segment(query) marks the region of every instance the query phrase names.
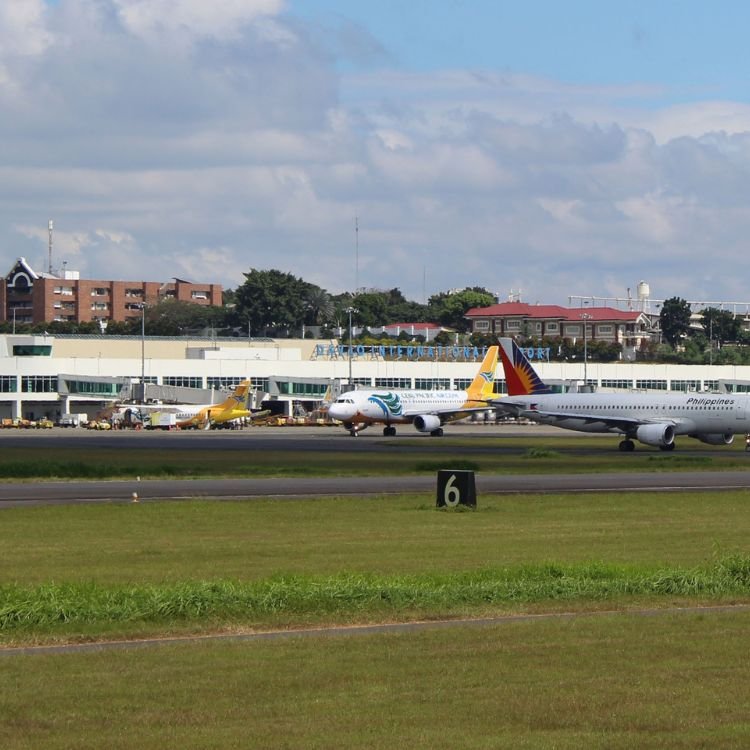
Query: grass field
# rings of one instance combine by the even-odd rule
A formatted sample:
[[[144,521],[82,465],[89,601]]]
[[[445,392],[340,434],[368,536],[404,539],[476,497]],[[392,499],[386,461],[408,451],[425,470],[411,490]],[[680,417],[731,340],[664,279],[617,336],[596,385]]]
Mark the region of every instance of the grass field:
[[[510,623],[491,627],[333,638],[298,638],[268,642],[217,642],[79,654],[0,657],[0,745],[7,750],[82,748],[282,748],[391,750],[395,745],[413,748],[746,748],[750,735],[750,662],[746,659],[749,614],[731,613],[703,615],[586,617],[575,620]]]
[[[676,493],[480,496],[477,512],[437,511],[433,495],[302,500],[198,501],[7,508],[0,512],[0,645],[11,645],[302,626],[319,623],[369,622],[528,612],[581,612],[575,619],[519,621],[488,627],[338,637],[300,636],[274,641],[205,642],[148,648],[51,655],[0,655],[0,745],[4,748],[225,748],[391,748],[397,742],[416,748],[739,747],[749,745],[747,636],[750,612],[644,616],[626,613],[634,607],[750,602],[750,491],[714,493]],[[569,449],[543,440],[515,447],[510,454],[474,453],[470,460],[545,472],[583,462],[576,451],[588,439],[579,437]],[[212,457],[178,453],[112,457],[116,470],[148,463],[217,468]],[[406,445],[375,460],[375,471],[413,471],[436,455]],[[247,459],[258,471],[303,472],[316,457],[263,454]],[[726,455],[711,451],[692,457],[693,468],[726,460],[745,468],[747,458],[732,447]],[[631,469],[687,467],[655,452],[643,452]],[[598,451],[607,467],[632,457]],[[221,466],[237,466],[237,452],[229,452]],[[54,454],[49,461],[61,466],[74,457]],[[340,474],[357,468],[345,461]],[[614,609],[625,614],[591,614]]]
[[[745,470],[750,468],[750,455],[745,454],[743,440],[732,446],[708,446],[683,437],[676,451],[668,454],[646,446],[626,455],[617,451],[617,436],[568,436],[562,430],[560,436],[522,437],[446,436],[438,440],[404,437],[384,441],[372,435],[362,439],[377,444],[377,450],[367,452],[365,461],[361,452],[332,452],[329,448],[296,452],[264,446],[263,450],[248,451],[242,441],[223,442],[215,449],[197,451],[190,447],[189,436],[175,436],[173,445],[155,450],[149,447],[120,449],[110,440],[87,445],[84,452],[76,446],[56,447],[53,441],[43,455],[31,455],[27,447],[4,447],[0,456],[0,481],[66,478],[96,479],[126,477],[181,477],[233,476],[246,477],[290,476],[399,475],[433,472],[443,467],[447,454],[462,464],[455,467],[497,474],[538,473],[577,473],[696,470]]]
[[[0,565],[3,575],[0,638],[7,643],[27,639],[199,631],[238,626],[264,627],[314,622],[399,619],[571,607],[581,609],[649,602],[659,605],[673,601],[745,601],[748,597],[749,492],[695,493],[486,497],[475,512],[436,511],[430,497],[384,497],[366,500],[339,498],[309,500],[80,505],[5,509],[0,528]]]

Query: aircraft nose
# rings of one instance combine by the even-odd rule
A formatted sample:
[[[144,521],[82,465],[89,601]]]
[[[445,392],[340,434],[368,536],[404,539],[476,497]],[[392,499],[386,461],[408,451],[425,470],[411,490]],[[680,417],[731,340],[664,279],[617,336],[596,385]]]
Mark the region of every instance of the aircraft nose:
[[[341,421],[346,421],[354,416],[355,412],[354,406],[350,404],[334,403],[329,408],[328,413],[331,418]]]

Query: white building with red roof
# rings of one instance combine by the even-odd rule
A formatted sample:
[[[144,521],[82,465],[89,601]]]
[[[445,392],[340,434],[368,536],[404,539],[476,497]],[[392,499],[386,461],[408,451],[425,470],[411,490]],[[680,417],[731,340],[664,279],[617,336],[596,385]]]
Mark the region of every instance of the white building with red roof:
[[[584,323],[587,327],[586,338],[591,341],[602,341],[619,344],[628,349],[637,348],[643,339],[648,339],[651,323],[649,316],[643,312],[621,310],[610,307],[589,306],[570,308],[554,305],[531,304],[520,302],[504,302],[486,307],[469,309],[465,316],[472,323],[472,332],[499,336],[545,338],[561,338],[575,340],[584,337]]]

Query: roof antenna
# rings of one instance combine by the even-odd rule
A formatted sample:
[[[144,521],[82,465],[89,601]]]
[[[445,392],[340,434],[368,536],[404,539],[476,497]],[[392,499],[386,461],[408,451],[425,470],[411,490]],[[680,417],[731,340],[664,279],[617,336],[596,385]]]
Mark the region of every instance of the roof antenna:
[[[53,237],[53,220],[50,219],[48,222],[48,230],[49,234],[48,249],[48,272],[51,276],[52,272],[52,259]]]

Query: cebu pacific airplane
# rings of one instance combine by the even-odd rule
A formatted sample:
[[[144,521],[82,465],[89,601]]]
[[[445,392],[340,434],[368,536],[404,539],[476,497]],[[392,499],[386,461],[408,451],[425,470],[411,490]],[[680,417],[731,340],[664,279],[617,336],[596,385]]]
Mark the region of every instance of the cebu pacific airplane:
[[[675,392],[671,393],[553,393],[542,381],[515,342],[508,338],[500,338],[500,353],[507,385],[508,395],[493,401],[496,406],[514,416],[520,416],[537,422],[577,431],[599,433],[605,432],[618,433],[625,437],[619,444],[620,451],[634,451],[634,440],[667,451],[673,451],[675,435],[686,435],[708,444],[731,444],[735,434],[747,434],[750,430],[750,395]]]
[[[330,405],[328,413],[332,418],[342,422],[352,436],[357,436],[361,430],[374,423],[384,424],[383,435],[395,436],[397,424],[412,424],[420,432],[427,432],[434,436],[442,436],[444,423],[463,418],[476,411],[487,410],[494,395],[493,390],[498,357],[498,346],[489,348],[477,374],[467,390],[384,390],[362,389],[345,392]]]
[[[221,404],[190,407],[177,412],[177,423],[180,427],[187,428],[209,429],[215,425],[220,425],[233,420],[246,417],[251,417],[253,413],[249,405],[249,401],[252,395],[251,381],[245,380],[236,386],[233,392]]]
[[[130,413],[130,419],[136,418],[143,421],[144,415],[153,412],[175,415],[175,425],[184,429],[209,429],[216,425],[220,425],[235,419],[254,416],[249,404],[252,393],[250,380],[244,380],[237,385],[234,390],[223,402],[215,404],[201,405],[177,404],[179,405],[161,404],[136,405],[120,407],[124,414]]]

